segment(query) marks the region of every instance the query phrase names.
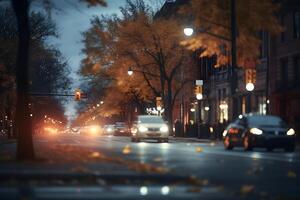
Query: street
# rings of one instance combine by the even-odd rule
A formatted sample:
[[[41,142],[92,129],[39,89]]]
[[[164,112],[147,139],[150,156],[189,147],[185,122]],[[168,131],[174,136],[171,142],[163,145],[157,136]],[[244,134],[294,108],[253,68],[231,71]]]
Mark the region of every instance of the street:
[[[300,198],[299,188],[300,182],[299,176],[300,172],[300,159],[299,148],[293,153],[286,153],[283,151],[268,152],[263,149],[256,149],[252,152],[245,152],[241,149],[237,148],[232,151],[225,151],[222,142],[211,142],[207,140],[201,140],[185,138],[171,138],[169,143],[158,143],[151,141],[136,143],[131,143],[129,137],[104,136],[58,135],[54,137],[40,136],[35,137],[36,145],[46,145],[50,146],[61,145],[79,147],[82,151],[85,149],[91,149],[96,152],[100,152],[108,157],[115,158],[119,158],[136,163],[149,164],[161,169],[166,169],[161,173],[169,175],[179,175],[183,177],[192,177],[201,181],[201,190],[191,189],[191,194],[202,195],[206,198],[212,195],[212,200],[220,196],[226,199],[224,194],[238,198],[246,196],[265,199],[287,199],[292,198],[296,199]],[[71,168],[77,167],[75,163],[69,162],[54,166],[25,164],[14,165],[9,163],[0,163],[0,173],[2,176],[6,174],[16,174],[25,172],[33,177],[34,173],[44,174],[55,173],[65,174]],[[125,174],[130,175],[136,174],[135,170],[128,170],[123,164],[95,162],[84,162],[83,166],[86,171],[80,170],[75,172],[87,172],[97,174],[105,174],[121,176]],[[162,184],[168,181],[160,180],[156,180],[157,184]],[[5,144],[2,148],[9,148],[14,144]],[[66,159],[70,155],[63,155]],[[0,192],[2,195],[4,191],[3,188]],[[59,196],[60,199],[65,196]]]

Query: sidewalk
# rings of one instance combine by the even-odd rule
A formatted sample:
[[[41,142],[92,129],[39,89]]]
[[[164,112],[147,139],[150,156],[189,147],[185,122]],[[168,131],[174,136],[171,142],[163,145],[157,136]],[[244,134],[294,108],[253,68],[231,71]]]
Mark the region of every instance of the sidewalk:
[[[15,139],[11,138],[13,139],[8,139],[7,136],[0,136],[0,145],[3,144],[17,143],[15,142],[18,141],[14,138]]]

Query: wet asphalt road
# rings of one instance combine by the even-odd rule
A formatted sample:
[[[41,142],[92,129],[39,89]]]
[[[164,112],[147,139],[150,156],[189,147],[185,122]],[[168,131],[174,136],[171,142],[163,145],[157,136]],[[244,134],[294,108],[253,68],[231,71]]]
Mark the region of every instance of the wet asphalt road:
[[[117,157],[141,163],[151,164],[160,167],[164,167],[169,170],[168,174],[186,176],[194,176],[203,181],[208,189],[216,194],[215,199],[219,194],[225,193],[235,197],[242,198],[246,197],[250,194],[250,199],[300,199],[300,153],[298,148],[295,153],[287,153],[280,150],[272,152],[268,152],[263,149],[255,149],[251,152],[245,152],[241,149],[237,148],[231,151],[225,151],[221,142],[200,141],[187,139],[178,139],[172,138],[169,143],[158,143],[155,141],[149,141],[137,143],[132,143],[128,137],[105,136],[94,137],[75,135],[60,136],[55,138],[41,137],[36,137],[37,143],[58,144],[66,144],[78,146],[82,148],[91,148],[103,152],[106,156]],[[116,174],[123,174],[128,172],[121,166],[112,166],[93,163],[86,165],[92,169],[96,169],[101,171],[101,167],[105,167],[105,173]],[[4,168],[0,166],[0,172]],[[128,150],[125,154],[124,148]]]

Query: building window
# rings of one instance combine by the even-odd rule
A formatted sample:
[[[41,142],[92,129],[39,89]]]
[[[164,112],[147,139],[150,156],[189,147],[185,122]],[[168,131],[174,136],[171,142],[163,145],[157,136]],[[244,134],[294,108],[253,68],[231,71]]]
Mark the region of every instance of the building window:
[[[294,73],[293,71],[294,77],[294,84],[295,86],[299,85],[300,81],[300,56],[298,56],[294,58],[294,71],[293,69]]]
[[[261,41],[260,52],[260,58],[262,59],[267,57],[268,51],[268,33],[264,31],[263,30],[260,34]]]
[[[266,97],[262,96],[259,96],[258,99],[258,112],[261,114],[266,114]]]
[[[280,63],[280,84],[282,88],[285,88],[287,84],[288,78],[288,59],[284,58],[286,59],[282,59]]]
[[[294,12],[293,17],[293,24],[294,34],[294,38],[300,39],[300,12]]]
[[[284,43],[286,40],[286,32],[284,29],[281,33],[281,37],[279,38],[281,38],[281,42]],[[284,20],[284,16],[281,16],[281,20],[280,18],[281,24],[284,28],[285,30]]]

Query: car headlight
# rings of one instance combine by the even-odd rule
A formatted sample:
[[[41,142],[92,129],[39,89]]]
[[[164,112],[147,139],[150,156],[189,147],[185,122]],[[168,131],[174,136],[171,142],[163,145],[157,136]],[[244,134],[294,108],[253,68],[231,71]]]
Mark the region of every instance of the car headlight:
[[[222,134],[224,138],[227,134],[227,130],[225,129]]]
[[[287,135],[291,136],[294,135],[295,135],[295,130],[291,128],[287,131]]]
[[[138,130],[140,131],[138,132],[144,132],[148,131],[148,128],[143,126],[139,126]]]
[[[107,132],[112,132],[112,128],[107,128]]]
[[[166,126],[162,126],[160,129],[160,131],[166,133],[164,132],[168,132],[168,127]]]
[[[134,136],[137,132],[137,129],[135,128],[131,128],[131,132]]]
[[[93,135],[94,134],[98,133],[99,129],[98,127],[92,127],[91,129],[90,127],[90,131]]]
[[[251,128],[250,131],[250,133],[257,135],[261,135],[263,132],[263,131],[257,128]]]

